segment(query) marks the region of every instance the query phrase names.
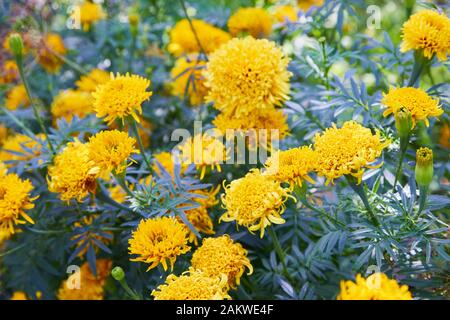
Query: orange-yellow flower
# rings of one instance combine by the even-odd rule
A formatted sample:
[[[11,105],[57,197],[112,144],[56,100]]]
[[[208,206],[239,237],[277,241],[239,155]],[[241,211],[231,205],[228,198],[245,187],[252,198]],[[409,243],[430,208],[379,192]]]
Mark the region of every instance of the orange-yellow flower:
[[[230,17],[227,24],[231,34],[234,36],[238,36],[239,34],[250,35],[255,38],[265,38],[271,35],[272,27],[272,19],[269,13],[265,9],[261,8],[240,8]]]

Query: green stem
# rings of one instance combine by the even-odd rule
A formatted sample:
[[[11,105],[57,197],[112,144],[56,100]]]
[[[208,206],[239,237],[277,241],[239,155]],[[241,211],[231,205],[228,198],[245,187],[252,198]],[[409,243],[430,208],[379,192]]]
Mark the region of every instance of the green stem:
[[[346,178],[350,186],[358,195],[361,199],[368,213],[368,217],[369,219],[375,226],[379,227],[380,223],[374,213],[371,207],[366,193],[364,187],[362,183],[358,184],[356,180],[353,176],[348,176],[347,174]]]
[[[136,48],[136,36],[133,32],[132,35],[131,44],[130,49],[127,64],[127,71],[130,71],[132,74],[132,62],[134,54],[134,52]]]
[[[324,125],[322,125],[322,124],[317,117],[313,115],[310,111],[305,111],[305,113],[306,117],[315,123],[320,129],[324,131],[325,129]]]
[[[268,229],[273,241],[275,250],[281,262],[283,269],[283,273],[289,280],[289,281],[293,282],[291,277],[288,271],[285,261],[285,256],[280,244],[280,243],[272,225],[268,227]]]
[[[0,253],[0,258],[6,256],[15,252],[25,247],[27,245],[26,243],[21,245],[20,245],[7,251]]]
[[[132,191],[131,191],[127,185],[125,180],[123,176],[115,175],[114,176],[114,177],[116,181],[122,189],[126,192],[128,196],[133,197],[134,197],[134,195]]]
[[[423,210],[425,208],[427,197],[429,187],[428,185],[424,186],[425,185],[420,185],[419,188],[419,209],[417,214],[419,215]]]
[[[140,296],[135,292],[131,289],[125,280],[126,279],[121,279],[123,280],[118,281],[121,285],[122,287],[129,296],[134,300],[142,300]]]
[[[400,138],[400,157],[398,165],[396,170],[394,183],[393,186],[393,193],[395,190],[395,186],[396,188],[397,181],[399,181],[401,170],[404,158],[405,155],[408,147],[409,141],[409,136],[404,139]]]
[[[65,56],[58,53],[59,52],[54,51],[49,48],[50,52],[64,62],[64,63],[75,71],[82,75],[87,75],[88,73],[87,71],[78,64]]]
[[[27,96],[36,118],[42,131],[46,138],[48,146],[53,156],[57,154],[56,153],[48,134],[47,130],[37,108],[37,107],[34,103],[31,95],[31,91],[27,80],[25,76],[23,68],[22,59],[16,58],[16,62],[18,67],[19,74],[24,85]]]
[[[424,68],[427,63],[426,59],[421,51],[416,51],[414,54],[414,63],[412,72],[407,86],[412,87],[420,84],[420,76]]]
[[[206,52],[203,47],[201,43],[197,33],[195,29],[191,19],[188,14],[187,11],[184,0],[180,0],[181,5],[185,16],[189,23],[191,29],[193,33],[197,43],[199,46],[200,50],[203,54],[205,57],[206,61],[208,61],[208,58]]]
[[[146,163],[147,166],[150,173],[154,172],[153,171],[152,167],[149,160],[146,155],[144,146],[143,145],[141,138],[138,131],[137,123],[135,119],[131,119],[130,122],[130,123],[133,133],[135,136],[137,140],[140,151],[145,163]]]

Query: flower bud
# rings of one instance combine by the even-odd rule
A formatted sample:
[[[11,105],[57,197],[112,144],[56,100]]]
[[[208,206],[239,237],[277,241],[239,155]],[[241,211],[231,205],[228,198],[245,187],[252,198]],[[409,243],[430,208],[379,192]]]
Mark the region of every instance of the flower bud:
[[[17,33],[13,33],[8,37],[8,41],[10,49],[13,54],[16,58],[21,58],[23,54],[24,46],[23,41],[21,35]]]
[[[118,281],[122,281],[125,277],[125,274],[122,268],[118,266],[117,266],[112,269],[111,274],[114,279]]]
[[[402,139],[408,138],[409,135],[412,127],[412,117],[410,111],[406,108],[402,107],[396,112],[395,117],[395,125],[400,138],[404,138]]]
[[[130,30],[134,38],[136,36],[138,32],[139,16],[139,15],[134,13],[130,13],[128,17],[128,19],[130,26]]]
[[[419,186],[427,186],[431,183],[433,176],[433,153],[431,149],[424,147],[417,149],[416,155],[416,159],[415,176],[417,182]]]

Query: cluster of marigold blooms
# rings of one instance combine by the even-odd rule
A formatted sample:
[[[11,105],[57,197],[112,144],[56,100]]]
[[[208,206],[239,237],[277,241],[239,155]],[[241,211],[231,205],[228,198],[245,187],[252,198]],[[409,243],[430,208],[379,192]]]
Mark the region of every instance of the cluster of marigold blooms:
[[[221,112],[212,123],[223,133],[228,129],[279,129],[285,135],[288,131],[285,117],[280,109],[289,95],[291,74],[287,69],[289,60],[275,43],[265,39],[271,31],[271,16],[261,8],[243,8],[232,15],[228,23],[229,33],[199,20],[181,20],[170,32],[169,52],[178,57],[173,71],[175,95],[184,95],[190,78],[179,74],[190,68],[194,74],[194,88],[187,91],[192,105],[210,101]],[[135,147],[136,139],[128,135],[128,127],[142,122],[142,103],[151,98],[150,81],[137,75],[114,75],[95,69],[76,82],[77,88],[61,92],[53,101],[51,109],[54,118],[64,117],[69,120],[74,114],[81,118],[93,112],[110,125],[110,129],[99,132],[84,142],[76,140],[68,143],[54,158],[48,169],[48,190],[57,193],[63,202],[84,201],[91,194],[95,194],[98,179],[109,182],[111,195],[117,202],[125,202],[133,187],[123,180],[133,154],[144,153]],[[312,173],[325,178],[327,184],[343,176],[352,176],[360,184],[365,169],[381,166],[377,161],[391,142],[354,121],[347,121],[339,128],[334,125],[315,136],[312,145],[274,152],[261,170],[255,169],[226,185],[221,199],[225,212],[220,219],[226,222],[235,221],[237,225],[245,227],[252,233],[259,231],[262,239],[268,226],[285,222],[282,216],[286,203],[296,188],[303,188],[307,181],[313,184]],[[152,294],[155,299],[229,299],[229,289],[235,289],[246,269],[251,273],[253,269],[245,249],[227,235],[205,238],[192,255],[191,267],[179,276],[172,274]],[[196,236],[180,219],[170,216],[142,219],[129,240],[131,260],[149,264],[148,271],[159,265],[172,270],[177,258],[198,245]],[[449,52],[450,21],[446,16],[431,10],[423,10],[410,17],[403,27],[402,51],[415,49],[429,59],[435,55],[442,61]],[[33,208],[37,196],[31,196],[33,189],[30,180],[23,180],[16,174],[7,172],[8,166],[0,162],[0,241],[8,239],[21,225],[34,222],[25,212]],[[410,131],[419,120],[428,123],[428,117],[437,117],[443,113],[438,101],[418,87],[391,88],[380,101],[386,108],[384,117],[406,111],[411,121]],[[375,274],[365,279],[358,275],[355,282],[342,281],[339,299],[412,299],[408,288],[381,274]],[[207,169],[218,170],[227,156],[222,142],[214,137],[204,135],[192,138],[181,147],[182,154],[190,154],[180,162],[182,175],[188,164],[194,162],[202,180]],[[87,263],[81,267],[82,290],[71,290],[66,284],[73,279],[65,280],[58,293],[59,299],[102,299],[105,280],[109,274],[111,261],[100,259],[97,263],[97,276],[93,275]],[[198,231],[207,235],[214,235],[213,224],[207,210],[217,203],[218,187],[208,191],[197,190],[199,197],[192,198],[201,206],[186,211],[187,218]],[[11,137],[23,136],[19,142],[4,142],[0,161],[24,160],[7,151],[23,151],[25,145],[39,153],[38,143],[23,135],[17,134]],[[173,177],[175,168],[170,152],[155,154],[149,172],[161,175],[157,160]],[[55,64],[49,69],[49,61],[61,63],[51,50],[38,60],[48,72],[56,71]],[[203,140],[200,161],[191,161],[196,138]],[[139,182],[147,185],[153,183],[150,175]],[[113,128],[116,122],[127,124],[120,130]],[[97,19],[87,18],[84,23],[90,26]],[[117,186],[112,180],[120,180],[125,183]],[[210,152],[222,148],[224,153]],[[429,158],[431,151],[417,154],[424,154]]]

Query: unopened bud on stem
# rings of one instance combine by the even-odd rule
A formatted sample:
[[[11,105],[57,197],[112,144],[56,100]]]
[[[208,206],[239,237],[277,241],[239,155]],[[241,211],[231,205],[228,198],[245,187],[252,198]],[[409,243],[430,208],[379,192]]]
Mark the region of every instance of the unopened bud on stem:
[[[411,114],[409,110],[403,107],[396,112],[395,117],[395,125],[400,138],[403,139],[407,139],[409,136],[412,126],[412,119]]]
[[[111,274],[114,279],[118,281],[122,281],[125,277],[125,274],[122,268],[118,266],[117,266],[112,269]]]
[[[433,153],[431,149],[424,147],[417,149],[416,155],[416,159],[415,176],[417,182],[419,186],[427,186],[431,183],[433,176]]]
[[[17,59],[21,59],[23,54],[24,46],[23,41],[21,35],[17,33],[12,33],[8,38],[9,48],[10,46],[11,51],[16,58]]]

